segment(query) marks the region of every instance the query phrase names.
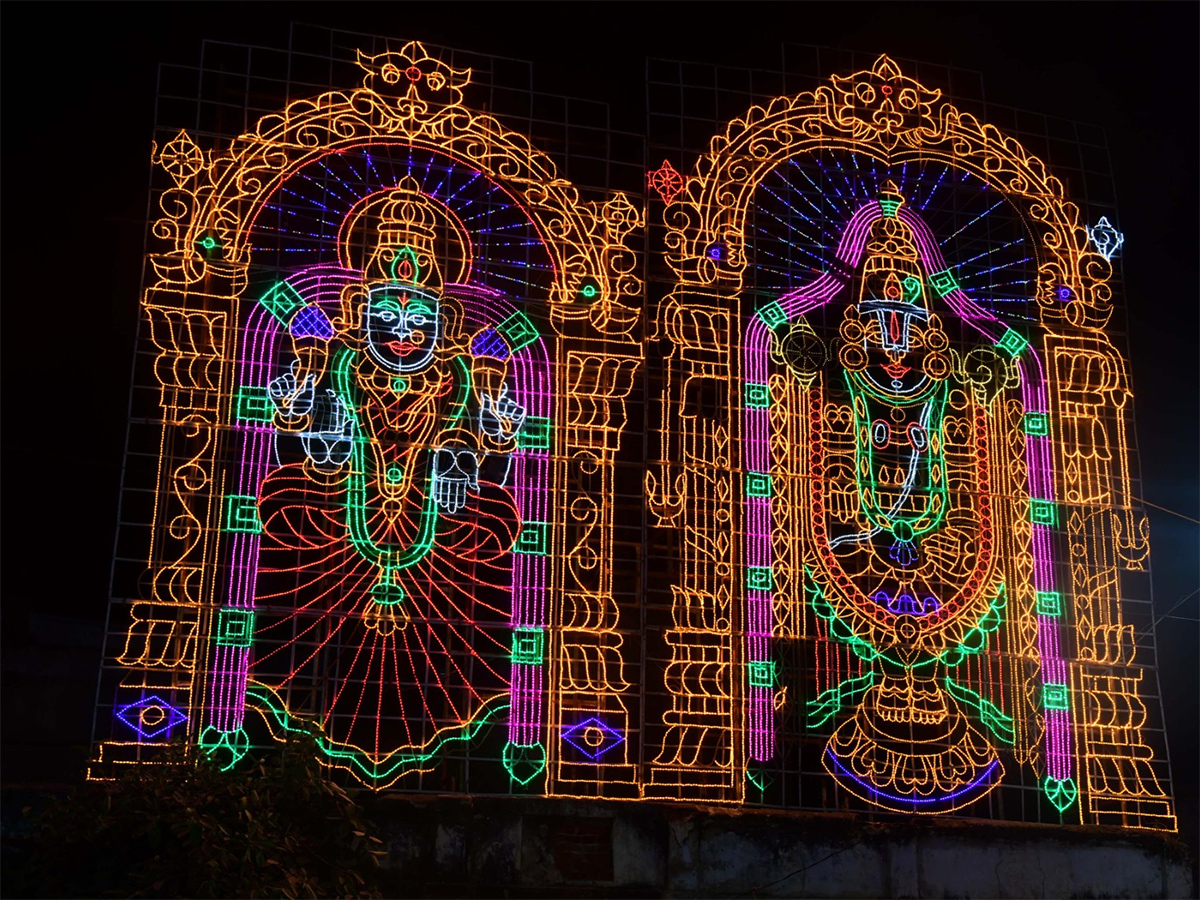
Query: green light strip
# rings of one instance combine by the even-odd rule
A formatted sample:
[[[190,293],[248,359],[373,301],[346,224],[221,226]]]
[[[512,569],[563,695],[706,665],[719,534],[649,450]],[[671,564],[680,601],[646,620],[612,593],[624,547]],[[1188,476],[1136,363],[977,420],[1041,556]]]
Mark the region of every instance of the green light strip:
[[[857,703],[859,699],[874,683],[875,675],[874,671],[869,671],[864,675],[856,678],[852,677],[823,692],[816,698],[806,704],[806,727],[810,729],[819,728],[838,713],[848,703]]]
[[[929,656],[911,663],[902,662],[879,651],[871,644],[857,635],[848,624],[838,617],[832,606],[813,580],[811,570],[805,567],[805,590],[816,615],[828,624],[831,638],[850,645],[853,652],[866,662],[882,659],[894,666],[915,671],[934,664],[940,661],[949,667],[958,666],[967,656],[980,652],[988,644],[988,636],[998,629],[1007,604],[1006,587],[1003,583],[999,586],[995,597],[977,625],[969,631],[959,643],[936,656]]]
[[[997,739],[1010,746],[1015,745],[1015,732],[1013,720],[989,701],[970,689],[955,682],[947,675],[943,681],[949,693],[960,703],[967,707],[974,717],[980,721]]]
[[[437,504],[434,496],[432,471],[427,478],[424,505],[416,539],[410,547],[403,549],[385,549],[374,543],[370,536],[367,518],[367,471],[364,446],[367,441],[359,435],[360,425],[349,372],[355,353],[352,349],[343,349],[336,358],[333,369],[334,389],[345,407],[355,432],[352,442],[352,464],[348,482],[346,506],[346,523],[350,539],[356,550],[365,560],[387,571],[389,581],[391,572],[408,568],[425,557],[433,545],[438,517]],[[461,415],[465,404],[464,396],[460,396],[457,415]]]
[[[321,752],[332,760],[347,761],[368,778],[378,781],[391,777],[399,770],[412,768],[428,762],[441,752],[446,745],[455,741],[473,741],[485,726],[492,724],[498,715],[509,708],[507,695],[500,695],[487,703],[478,711],[473,719],[465,723],[452,734],[433,739],[420,750],[396,750],[379,763],[371,762],[368,756],[360,749],[332,741],[300,723],[294,723],[292,717],[270,688],[263,685],[250,685],[246,692],[247,702],[253,701],[259,711],[269,715],[267,722],[270,727],[272,717],[277,726],[286,732],[310,734],[315,740]]]
[[[866,662],[871,662],[884,656],[868,642],[857,636],[849,625],[839,618],[831,605],[812,578],[811,572],[805,567],[805,589],[815,614],[828,624],[831,638],[850,645],[852,650],[858,657]],[[934,658],[913,665],[913,669],[925,664],[932,663]]]
[[[957,645],[944,651],[938,658],[949,667],[957,666],[970,655],[980,652],[987,646],[989,636],[997,631],[1001,623],[1003,612],[1007,605],[1006,585],[1002,583],[999,587],[992,603],[977,625],[969,631]]]

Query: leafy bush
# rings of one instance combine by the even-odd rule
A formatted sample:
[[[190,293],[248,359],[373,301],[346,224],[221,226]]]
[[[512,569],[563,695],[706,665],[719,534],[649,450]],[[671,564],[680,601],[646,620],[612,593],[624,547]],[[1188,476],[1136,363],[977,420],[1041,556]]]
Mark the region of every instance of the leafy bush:
[[[6,876],[6,894],[52,897],[379,897],[380,847],[351,797],[325,776],[308,741],[295,741],[253,763],[246,759],[232,772],[223,772],[193,747],[168,747],[156,761],[163,765],[138,765],[116,783],[89,783],[54,801],[40,815],[18,886]]]

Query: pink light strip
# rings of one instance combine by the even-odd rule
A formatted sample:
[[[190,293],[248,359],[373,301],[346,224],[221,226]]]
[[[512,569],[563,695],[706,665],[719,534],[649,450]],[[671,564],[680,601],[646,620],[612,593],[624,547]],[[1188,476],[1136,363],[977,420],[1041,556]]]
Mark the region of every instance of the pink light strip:
[[[747,685],[747,717],[748,757],[754,761],[764,762],[774,757],[776,736],[774,709],[774,687]],[[772,657],[773,606],[771,592],[746,587],[746,662],[770,664]],[[745,557],[747,566],[773,567],[774,555],[772,540],[772,497],[747,497],[745,501]],[[770,474],[769,437],[769,408],[744,406],[742,445],[744,473]],[[770,367],[769,352],[770,330],[756,313],[748,320],[743,341],[743,383],[769,385]],[[790,320],[826,303],[844,287],[844,279],[826,272],[812,282],[781,297],[778,303]],[[862,208],[853,216],[838,249],[838,260],[857,262],[865,243],[870,222],[881,214],[876,203]]]
[[[214,653],[205,723],[222,732],[238,731],[244,723],[244,701],[252,648],[218,647]],[[275,366],[275,353],[282,325],[261,307],[255,306],[249,314],[243,333],[243,344],[236,387],[252,387],[265,390]],[[235,472],[237,494],[258,497],[262,481],[269,465],[275,438],[275,429],[267,424],[235,422],[234,427],[241,436],[241,460]],[[237,609],[254,610],[260,538],[258,534],[239,532],[232,535],[230,554],[230,573],[226,605]],[[342,286],[362,280],[359,274],[339,267],[322,265],[311,267],[291,283],[305,300],[333,308],[339,301]]]
[[[543,652],[548,651],[548,637],[544,630],[549,625],[547,570],[547,555],[514,553],[511,587],[512,607],[511,628],[543,628]],[[544,664],[513,662],[510,692],[509,742],[526,746],[542,742]],[[550,509],[550,450],[518,449],[512,453],[513,480],[516,503],[521,522],[541,522],[552,532],[553,519]],[[553,439],[553,368],[543,341],[539,339],[513,356],[515,398],[526,410],[526,415],[550,419]],[[547,554],[551,553],[552,533],[547,536]]]
[[[1049,775],[1061,781],[1071,776],[1072,767],[1070,712],[1050,709],[1046,713],[1046,743]],[[743,461],[747,472],[769,473],[769,411],[762,408],[744,407]],[[765,565],[761,560],[774,560],[770,536],[771,498],[746,498],[747,527],[745,552],[748,565]],[[752,315],[747,325],[743,345],[743,382],[769,384],[769,330],[758,315]],[[1055,502],[1055,492],[1050,442],[1048,436],[1026,435],[1029,496]],[[789,321],[827,303],[844,285],[843,278],[827,272],[811,283],[782,296],[778,301]],[[749,758],[763,762],[774,755],[774,715],[761,701],[766,688],[749,689]],[[862,205],[849,222],[835,255],[848,269],[856,267],[862,258],[870,225],[884,214],[877,201]],[[1059,625],[1053,617],[1038,615],[1042,682],[1067,684],[1067,668],[1059,648]],[[1021,371],[1022,397],[1027,412],[1048,412],[1043,366],[1037,352],[1030,346],[1018,363]],[[954,312],[993,344],[1002,336],[1003,325],[958,288],[944,298]],[[1045,525],[1032,525],[1031,551],[1035,566],[1035,591],[1055,590],[1051,534]],[[927,273],[944,271],[947,266],[930,228],[913,212],[902,205],[897,214],[912,229]],[[769,662],[771,652],[770,629],[763,640],[751,627],[746,646],[747,662]],[[751,595],[759,592],[747,590],[747,623],[754,623]],[[765,534],[760,523],[766,518]]]
[[[1070,710],[1045,710],[1048,775],[1060,781],[1072,776],[1073,768]],[[1055,502],[1056,496],[1051,444],[1048,436],[1027,434],[1025,440],[1027,463],[1027,484],[1030,497]],[[1068,669],[1060,651],[1060,624],[1055,617],[1038,614],[1038,650],[1041,661],[1042,683],[1068,684]],[[1022,398],[1026,412],[1049,413],[1043,364],[1036,350],[1030,345],[1017,361],[1021,373]],[[1032,527],[1031,552],[1034,562],[1034,589],[1039,592],[1056,591],[1051,531],[1047,526],[1034,523]],[[961,289],[955,288],[945,298],[953,310],[974,329],[994,343],[1003,335],[1005,325],[970,299]],[[932,232],[920,217],[906,207],[900,207],[899,216],[913,230],[922,259],[928,272],[944,271],[947,267]]]

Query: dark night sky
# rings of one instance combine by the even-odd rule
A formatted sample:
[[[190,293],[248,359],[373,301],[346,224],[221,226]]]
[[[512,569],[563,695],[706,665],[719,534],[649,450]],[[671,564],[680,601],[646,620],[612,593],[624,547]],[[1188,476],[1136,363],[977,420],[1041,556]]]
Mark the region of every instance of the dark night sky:
[[[287,47],[289,19],[535,61],[534,89],[609,102],[631,129],[644,119],[644,57],[777,69],[782,39],[950,65],[982,72],[987,101],[1097,125],[1108,135],[1125,244],[1123,264],[1131,355],[1145,500],[1200,519],[1197,247],[1197,145],[1199,5],[1194,3],[814,4],[801,3],[483,4],[397,2],[370,4],[5,4],[3,38],[3,237],[2,418],[3,638],[6,647],[29,645],[28,618],[31,610],[103,621],[124,435],[129,369],[137,313],[157,65],[197,63],[202,39]],[[1159,651],[1177,791],[1194,799],[1197,793],[1198,601],[1194,595],[1159,625]],[[1200,585],[1200,530],[1187,520],[1151,509],[1155,604],[1162,615]]]

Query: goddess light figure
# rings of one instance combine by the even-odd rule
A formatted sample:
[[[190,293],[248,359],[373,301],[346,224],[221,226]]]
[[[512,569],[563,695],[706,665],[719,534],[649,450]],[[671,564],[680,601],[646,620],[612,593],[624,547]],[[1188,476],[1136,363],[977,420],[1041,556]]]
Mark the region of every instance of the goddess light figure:
[[[873,803],[905,811],[938,811],[963,805],[993,788],[1004,772],[992,741],[965,713],[1011,733],[1011,720],[980,695],[947,678],[947,672],[995,631],[1007,599],[996,537],[990,445],[995,439],[994,400],[1016,382],[1016,367],[989,345],[957,352],[930,300],[934,287],[923,268],[912,229],[897,212],[904,201],[890,184],[879,203],[886,213],[871,223],[863,256],[849,283],[853,295],[840,324],[836,366],[828,366],[813,331],[802,319],[776,335],[776,352],[806,385],[821,376],[809,400],[813,426],[810,501],[813,550],[808,588],[815,610],[834,637],[850,643],[867,665],[866,675],[837,687],[838,702],[861,696],[853,715],[836,729],[824,752],[825,767],[849,790]]]
[[[442,283],[435,247],[437,217],[434,202],[418,193],[399,190],[381,208],[362,282],[343,289],[336,339],[328,343],[296,341],[296,358],[268,385],[278,431],[279,465],[263,481],[260,506],[263,530],[257,599],[274,614],[259,632],[254,681],[290,694],[289,713],[316,723],[332,757],[345,759],[375,779],[393,779],[407,770],[424,769],[445,740],[466,737],[508,693],[510,551],[522,525],[507,483],[509,458],[526,411],[510,397],[505,352],[493,352],[463,331],[461,308]]]

